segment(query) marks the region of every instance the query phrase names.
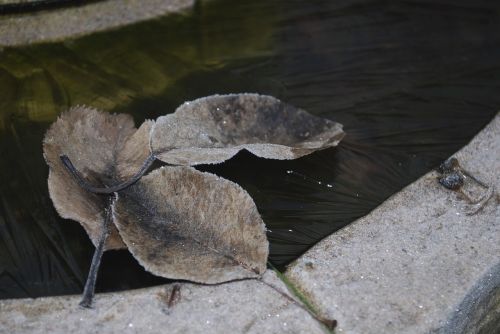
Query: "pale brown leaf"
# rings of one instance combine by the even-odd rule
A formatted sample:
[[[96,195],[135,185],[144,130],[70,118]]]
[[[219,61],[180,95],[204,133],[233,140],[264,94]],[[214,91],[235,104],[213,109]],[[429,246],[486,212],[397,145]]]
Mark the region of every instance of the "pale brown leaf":
[[[123,240],[134,257],[149,271],[156,275],[174,279],[182,279],[204,283],[217,283],[230,280],[260,276],[265,271],[268,252],[268,243],[263,222],[252,199],[246,191],[236,184],[209,173],[203,173],[189,167],[163,167],[152,172],[130,187],[118,193],[113,208],[114,221]]]
[[[314,116],[301,109],[296,108],[270,96],[254,94],[232,94],[230,95],[215,95],[184,103],[174,113],[158,118],[151,133],[151,145],[153,153],[164,162],[177,165],[193,165],[222,162],[230,158],[243,148],[260,157],[272,159],[295,159],[319,150],[337,145],[344,135],[341,124]]]
[[[46,161],[49,166],[49,176],[48,180],[49,192],[56,209],[62,217],[78,221],[85,229],[94,244],[96,245],[101,234],[104,218],[104,210],[107,202],[104,196],[91,193],[81,188],[67,171],[59,159],[60,155],[65,154],[70,158],[74,165],[89,182],[99,186],[107,186],[130,176],[129,171],[139,168],[144,160],[131,158],[132,154],[145,155],[149,154],[149,147],[148,143],[149,133],[146,128],[136,132],[132,116],[124,114],[112,114],[98,111],[89,107],[77,106],[60,115],[56,122],[52,124],[45,136],[43,144],[44,154]],[[113,225],[105,249],[116,249],[125,247],[115,227]],[[126,162],[126,168],[119,174],[118,161]],[[144,140],[142,136],[146,138],[146,145],[139,148]],[[146,122],[146,127],[152,125]]]
[[[116,163],[117,163],[116,169],[117,175],[120,180],[127,180],[138,171],[138,169],[148,157],[151,153],[149,147],[150,133],[154,123],[152,120],[146,120],[132,136],[126,141],[121,150],[117,151]]]

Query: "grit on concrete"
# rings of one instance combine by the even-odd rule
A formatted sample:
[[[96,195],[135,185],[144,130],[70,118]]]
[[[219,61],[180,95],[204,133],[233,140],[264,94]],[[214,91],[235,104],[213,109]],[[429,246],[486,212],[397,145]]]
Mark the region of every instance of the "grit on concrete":
[[[87,4],[82,6],[70,7],[33,13],[4,16],[0,16],[0,46],[15,46],[59,40],[70,37],[76,37],[95,32],[118,27],[128,24],[146,20],[171,13],[179,12],[193,6],[196,0],[107,0]]]
[[[180,298],[170,309],[168,306],[173,285],[168,285],[119,293],[100,294],[96,297],[93,309],[84,309],[78,306],[80,296],[72,296],[0,301],[0,333],[52,333],[56,334],[79,333],[240,333],[325,333],[325,329],[305,311],[268,286],[257,280],[245,280],[225,284],[208,286],[180,282]],[[284,285],[271,270],[264,275],[265,281],[277,287],[282,291],[287,291]]]
[[[465,214],[475,207],[468,204],[460,195],[441,186],[437,181],[438,172],[430,172],[389,199],[367,216],[326,238],[310,250],[291,266],[286,275],[324,314],[334,317],[339,323],[337,333],[500,333],[500,211],[498,191],[483,209],[472,215]],[[473,175],[496,189],[500,189],[500,113],[494,120],[465,147],[455,155],[463,167]],[[486,191],[469,179],[466,183],[466,190],[476,198]]]

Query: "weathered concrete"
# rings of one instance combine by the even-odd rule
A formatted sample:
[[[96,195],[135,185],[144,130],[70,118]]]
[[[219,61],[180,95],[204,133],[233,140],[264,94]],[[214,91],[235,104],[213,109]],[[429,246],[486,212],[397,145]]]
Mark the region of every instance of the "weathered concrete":
[[[0,302],[0,333],[134,333],[317,333],[325,333],[324,328],[306,312],[260,281],[254,280],[244,280],[225,284],[209,286],[181,283],[180,300],[169,309],[168,304],[173,286],[169,285],[120,293],[99,294],[96,298],[94,309],[83,309],[78,306],[80,296],[55,297],[32,299],[6,300]],[[265,273],[265,281],[277,286],[283,291],[287,289],[272,271]]]
[[[36,2],[39,0],[0,0],[0,5],[13,4],[30,3],[28,2],[34,3],[32,2]]]
[[[4,16],[0,16],[0,46],[14,46],[59,40],[70,37],[76,37],[98,31],[119,27],[125,25],[184,10],[193,6],[195,0],[106,0],[87,4],[82,6],[70,7],[24,14]]]
[[[320,242],[292,265],[287,272],[288,278],[299,287],[322,312],[335,318],[339,323],[338,332],[355,333],[498,333],[500,329],[500,218],[499,196],[495,195],[482,210],[472,215],[465,214],[476,207],[467,204],[458,194],[439,185],[436,179],[437,173],[431,172],[395,195],[371,213]],[[493,121],[464,148],[455,155],[467,171],[500,190],[500,113]],[[466,190],[476,198],[486,191],[468,179],[466,183]]]

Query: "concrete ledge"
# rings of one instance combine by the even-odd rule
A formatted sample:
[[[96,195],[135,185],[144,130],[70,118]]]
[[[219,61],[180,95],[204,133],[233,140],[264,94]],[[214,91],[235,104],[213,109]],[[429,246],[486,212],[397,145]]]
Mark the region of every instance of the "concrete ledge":
[[[498,192],[481,211],[471,215],[466,214],[472,207],[456,193],[446,189],[437,183],[437,172],[430,172],[391,198],[367,216],[326,238],[305,254],[290,267],[286,275],[324,314],[339,320],[338,332],[355,333],[476,333],[481,332],[492,333],[500,327],[500,212]],[[494,120],[465,147],[455,155],[464,167],[473,175],[500,190],[500,113]],[[478,197],[481,191],[469,178],[466,183],[466,190]]]
[[[78,306],[80,296],[74,296],[11,300],[0,301],[0,333],[123,333],[305,333],[324,333],[324,328],[306,312],[260,281],[254,280],[246,280],[213,286],[206,286],[187,283],[180,283],[180,300],[171,308],[167,306],[173,286],[169,285],[120,293],[99,294],[95,299],[95,309],[83,309]],[[287,292],[287,289],[271,270],[264,275],[264,280]]]
[[[76,37],[95,32],[119,27],[128,24],[142,21],[170,13],[179,12],[193,6],[196,0],[108,0],[75,7],[71,7],[25,14],[5,16],[0,16],[0,46],[15,46],[59,40],[70,37]]]

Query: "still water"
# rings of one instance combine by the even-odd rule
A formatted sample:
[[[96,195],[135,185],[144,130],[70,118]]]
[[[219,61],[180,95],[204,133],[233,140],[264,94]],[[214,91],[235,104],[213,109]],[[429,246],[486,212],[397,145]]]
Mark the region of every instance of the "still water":
[[[326,236],[369,212],[398,190],[427,172],[470,140],[493,116],[500,107],[500,5],[493,1],[402,1],[396,2],[357,0],[333,1],[241,1],[216,0],[199,3],[188,12],[64,42],[0,50],[0,298],[65,294],[81,292],[94,248],[78,223],[61,219],[54,210],[47,189],[48,169],[43,159],[41,143],[45,131],[58,114],[73,105],[83,104],[109,111],[133,114],[137,123],[172,111],[184,101],[216,93],[255,92],[272,95],[312,113],[342,123],[347,135],[338,148],[325,150],[295,161],[273,161],[260,159],[244,152],[222,165],[201,167],[238,183],[252,195],[269,230],[270,262],[281,268]],[[104,256],[98,286],[99,291],[126,289],[156,284],[164,281],[145,272],[126,251],[112,251]]]

